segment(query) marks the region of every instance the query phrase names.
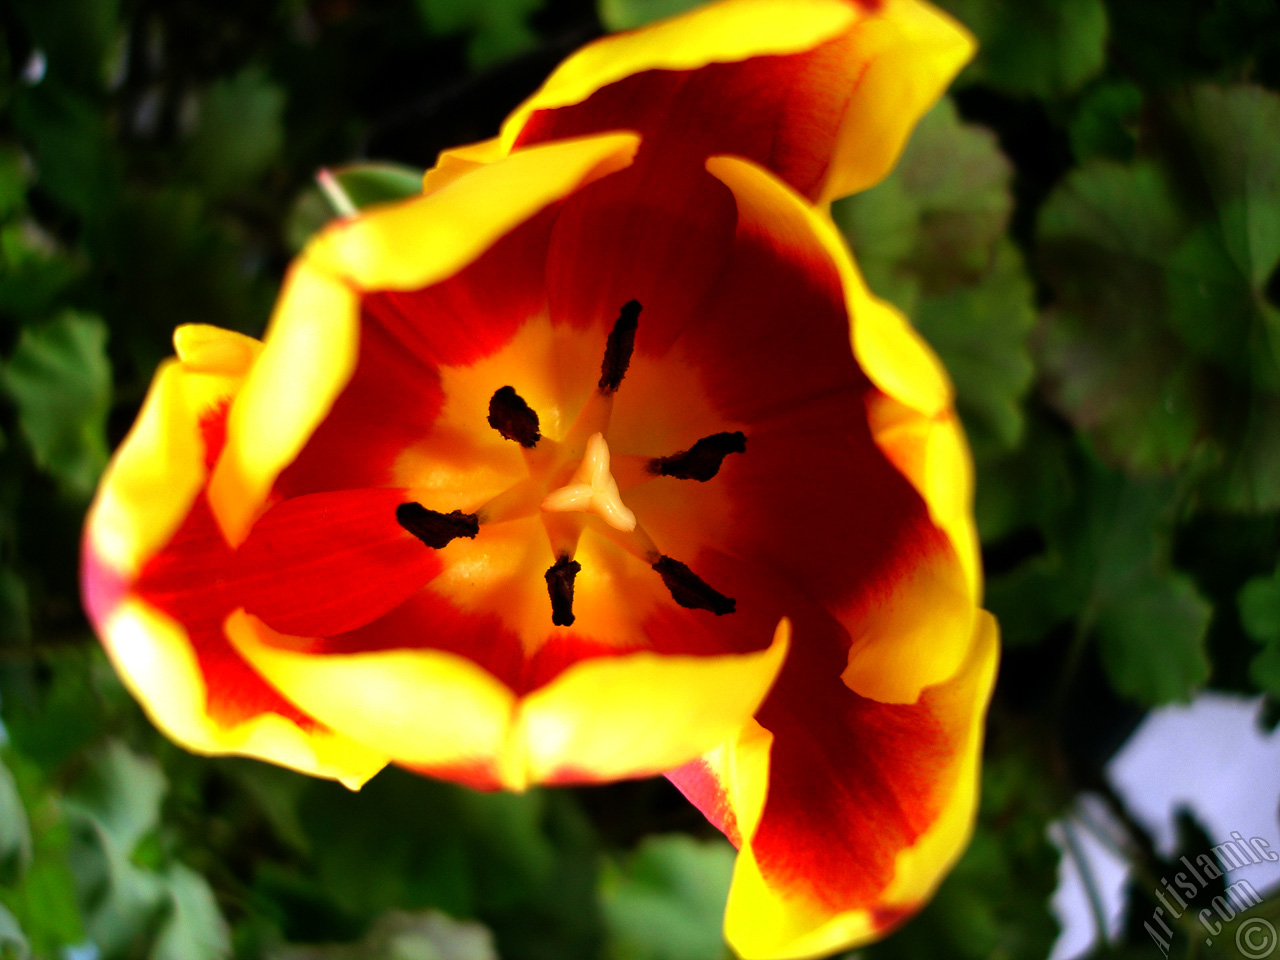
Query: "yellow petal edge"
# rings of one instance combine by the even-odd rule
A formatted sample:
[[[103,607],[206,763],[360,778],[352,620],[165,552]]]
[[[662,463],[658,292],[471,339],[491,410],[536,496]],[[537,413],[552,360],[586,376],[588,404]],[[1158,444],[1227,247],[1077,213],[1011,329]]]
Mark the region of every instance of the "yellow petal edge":
[[[579,50],[557,68],[539,90],[513,111],[496,139],[443,153],[437,169],[427,173],[428,190],[462,169],[509,153],[533,112],[578,104],[603,87],[647,70],[693,70],[711,63],[739,62],[753,57],[799,53],[840,37],[845,47],[850,93],[827,174],[816,199],[826,201],[871,187],[888,174],[912,130],[977,48],[971,34],[948,14],[921,0],[889,0],[867,7],[852,0],[723,0],[639,29],[606,37]]]
[[[261,351],[261,343],[241,334],[205,325],[183,325],[173,333],[177,358],[164,362],[158,370],[137,421],[109,465],[86,519],[85,548],[102,575],[117,577],[127,590],[97,625],[107,652],[122,679],[160,730],[195,753],[251,755],[358,787],[386,762],[361,745],[322,729],[304,731],[279,714],[265,714],[229,728],[217,724],[205,713],[206,689],[191,643],[181,625],[129,593],[126,587],[171,539],[201,493],[207,476],[201,418],[232,398]]]
[[[260,673],[308,713],[396,761],[419,767],[490,763],[504,788],[519,790],[548,779],[606,780],[647,775],[674,768],[733,736],[750,719],[772,686],[789,645],[789,625],[782,621],[769,648],[753,654],[714,656],[662,656],[645,652],[586,660],[575,664],[546,686],[520,698],[471,659],[437,650],[395,650],[356,654],[317,655],[290,650],[296,639],[282,637],[253,616],[239,610],[227,622],[227,632],[236,648]]]
[[[608,36],[583,47],[562,62],[538,90],[507,118],[498,139],[504,153],[510,151],[529,117],[536,111],[577,104],[607,85],[647,70],[689,70],[718,62],[736,62],[756,56],[798,53],[836,37],[858,18],[856,5],[840,0],[723,0],[637,30]]]

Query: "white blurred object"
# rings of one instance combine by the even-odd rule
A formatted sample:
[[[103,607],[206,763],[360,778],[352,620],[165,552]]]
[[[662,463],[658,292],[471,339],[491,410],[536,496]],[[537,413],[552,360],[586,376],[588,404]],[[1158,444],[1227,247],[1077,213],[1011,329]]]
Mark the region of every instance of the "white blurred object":
[[[1262,699],[1219,693],[1203,693],[1190,704],[1165,707],[1152,711],[1107,766],[1106,775],[1134,818],[1149,832],[1162,856],[1172,857],[1177,847],[1176,815],[1181,808],[1189,811],[1216,845],[1231,841],[1233,832],[1247,839],[1260,838],[1280,854],[1280,732],[1266,733],[1259,727]],[[1128,872],[1116,824],[1098,798],[1085,795],[1069,817],[1052,825],[1049,836],[1064,853],[1052,906],[1063,928],[1049,960],[1069,960],[1089,952],[1097,942],[1097,927],[1080,864],[1067,841],[1070,835],[1089,875],[1110,935],[1117,934],[1123,921],[1124,887]],[[1229,872],[1229,883],[1242,878],[1263,895],[1280,884],[1280,862],[1261,861]]]

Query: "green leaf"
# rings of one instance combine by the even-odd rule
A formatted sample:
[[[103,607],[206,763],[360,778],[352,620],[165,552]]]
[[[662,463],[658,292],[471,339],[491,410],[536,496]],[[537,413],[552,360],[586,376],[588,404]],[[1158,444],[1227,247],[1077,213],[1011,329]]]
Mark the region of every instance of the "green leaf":
[[[105,349],[107,329],[100,317],[68,311],[44,326],[24,328],[13,356],[0,372],[0,383],[18,407],[18,420],[38,465],[58,479],[66,491],[77,497],[88,497],[107,459],[105,424],[111,398],[111,372]]]
[[[834,214],[847,236],[872,289],[903,309],[938,352],[955,380],[960,413],[979,454],[1009,449],[1019,441],[1023,425],[1022,401],[1034,374],[1025,342],[1034,323],[1033,289],[1017,252],[1004,236],[1013,204],[1010,191],[1011,167],[989,130],[961,123],[951,102],[943,101],[923,119],[895,171],[879,186],[835,205]]]
[[[1180,491],[1171,482],[1140,482],[1104,470],[1086,460],[1067,470],[1064,487],[1063,464],[1046,464],[1045,476],[1027,468],[1041,459],[1046,445],[1038,443],[1024,453],[1025,463],[1009,471],[1012,486],[1023,476],[1028,502],[1041,504],[1029,513],[1047,544],[1046,551],[993,578],[988,599],[1013,644],[1036,642],[1056,627],[1072,623],[1079,641],[1096,638],[1104,669],[1114,689],[1125,698],[1147,706],[1186,700],[1207,682],[1211,668],[1205,641],[1212,608],[1188,577],[1172,566],[1172,535]]]
[[[231,955],[230,931],[217,905],[213,892],[204,877],[182,864],[173,864],[163,875],[167,887],[168,913],[161,927],[148,960],[224,960]]]
[[[708,0],[597,0],[597,13],[604,27],[612,32],[637,28],[653,21],[680,14],[704,4]]]
[[[1042,271],[1055,296],[1038,342],[1050,401],[1088,435],[1104,457],[1139,475],[1195,466],[1206,504],[1232,510],[1265,510],[1280,507],[1280,455],[1274,454],[1280,384],[1280,314],[1266,290],[1280,264],[1280,137],[1280,96],[1257,88],[1200,86],[1179,97],[1161,119],[1180,151],[1176,159],[1167,152],[1127,165],[1096,159],[1072,173],[1046,201],[1040,217],[1038,244]]]
[[[469,33],[468,56],[473,68],[480,68],[515,56],[533,47],[537,39],[528,22],[531,15],[542,7],[543,0],[416,0],[420,14],[432,32],[441,35]]]
[[[1089,478],[1073,508],[1060,518],[1054,537],[1064,588],[1075,595],[1080,629],[1096,631],[1102,662],[1113,688],[1122,696],[1147,706],[1188,700],[1208,680],[1210,668],[1205,639],[1212,609],[1187,576],[1171,569],[1171,534],[1176,493],[1167,483],[1136,483],[1118,476],[1097,473]]]
[[[46,0],[15,0],[15,6],[31,32],[33,44],[47,52],[50,73],[65,77],[90,90],[105,89],[121,68],[125,50],[125,28],[121,21],[119,0],[78,0],[74,2],[50,2]]]
[[[717,960],[725,954],[722,931],[722,919],[732,874],[735,853],[732,847],[724,841],[699,841],[684,835],[648,836],[622,866],[607,873],[601,891],[607,931],[606,955],[613,960]]]
[[[283,118],[287,97],[285,90],[270,80],[262,66],[249,65],[230,78],[221,78],[210,85],[199,102],[198,120],[186,150],[186,165],[208,191],[215,194],[233,193],[251,186],[266,173],[280,155],[284,142]]]
[[[30,162],[20,149],[8,144],[0,145],[0,218],[7,218],[21,210],[25,205],[26,192],[32,173]]]
[[[12,112],[15,125],[34,161],[36,186],[92,224],[98,224],[113,204],[121,188],[124,158],[117,146],[118,132],[98,97],[81,96],[51,78],[32,88],[22,89],[15,95]]]
[[[0,227],[0,310],[24,317],[43,319],[51,312],[51,308],[84,271],[81,261],[62,250],[55,239],[29,218],[14,219]]]
[[[1166,264],[1186,231],[1185,221],[1163,172],[1150,162],[1127,166],[1096,160],[1073,172],[1046,201],[1039,222],[1040,265],[1056,296],[1045,316],[1037,343],[1049,399],[1094,441],[1102,455],[1136,473],[1162,472],[1187,463],[1198,438],[1208,431],[1204,375],[1166,324]]]
[[[494,931],[503,960],[553,960],[587,954],[599,934],[595,887],[599,859],[594,835],[569,793],[535,790],[522,794],[478,793],[388,768],[355,794],[335,785],[314,783],[298,807],[315,863],[305,877],[277,876],[279,892],[299,905],[286,918],[284,934],[292,939],[340,939],[347,935],[342,925],[369,921],[390,909],[416,910],[433,907],[455,916],[476,916]]]
[[[77,785],[76,793],[63,804],[69,819],[76,828],[71,854],[89,936],[107,958],[118,956],[141,937],[151,937],[169,905],[164,878],[134,863],[134,853],[144,838],[158,827],[166,781],[155,761],[132,752],[121,742],[112,740],[93,757],[86,777]]]
[[[31,638],[30,607],[26,581],[14,570],[7,567],[0,567],[0,634],[6,645],[20,646],[28,644]]]
[[[84,940],[84,928],[77,903],[76,883],[68,857],[70,836],[60,800],[60,791],[50,786],[38,764],[10,751],[5,759],[12,773],[31,827],[32,853],[29,864],[13,885],[0,885],[0,900],[13,916],[37,958],[60,956],[64,947]]]
[[[379,917],[361,941],[351,944],[290,945],[276,948],[269,953],[267,960],[498,960],[491,933],[482,925],[473,921],[458,921],[434,909],[416,912],[392,911]]]
[[[1069,125],[1068,132],[1073,153],[1080,162],[1096,157],[1129,162],[1135,157],[1138,129],[1138,115],[1143,103],[1142,91],[1134,84],[1125,80],[1103,79],[1089,87],[1081,98]]]
[[[1107,13],[1102,0],[1024,0],[1018,3],[1007,0],[941,0],[941,4],[976,34],[980,46],[977,58],[965,76],[969,79],[986,83],[1012,94],[1051,98],[1070,94],[1100,72],[1104,66],[1107,35]]]
[[[79,782],[68,804],[68,808],[92,820],[95,826],[124,857],[130,857],[143,838],[158,826],[160,818],[160,806],[167,788],[165,777],[155,760],[135,753],[118,740],[111,740],[92,759],[90,768]]]
[[[1204,85],[1193,88],[1184,107],[1187,123],[1200,165],[1214,200],[1225,246],[1249,288],[1260,292],[1280,262],[1280,94],[1254,86],[1219,87]]]
[[[1241,590],[1238,601],[1241,620],[1245,630],[1262,648],[1250,664],[1250,676],[1260,689],[1274,697],[1280,697],[1280,567],[1271,575],[1251,579]]]
[[[17,920],[9,910],[0,905],[0,959],[5,960],[26,960],[31,956],[30,945]]]
[[[17,784],[7,765],[0,764],[0,879],[7,882],[19,878],[30,866],[34,850],[30,824]]]
[[[1126,577],[1122,586],[1099,611],[1097,626],[1102,662],[1117,693],[1139,703],[1153,706],[1176,701],[1187,702],[1209,679],[1210,665],[1205,649],[1205,637],[1213,609],[1200,594],[1189,577],[1180,574],[1147,570],[1142,575]]]
[[[334,168],[331,173],[353,205],[359,209],[375,204],[404,199],[422,194],[424,171],[419,168],[385,162],[355,164]]]
[[[977,451],[1013,448],[1021,439],[1024,422],[1022,399],[1032,382],[1034,369],[1024,343],[1036,320],[1032,306],[1034,291],[1016,248],[1007,241],[1000,244],[990,265],[977,283],[947,293],[922,298],[913,318],[918,329],[940,354],[956,386],[958,410]]]

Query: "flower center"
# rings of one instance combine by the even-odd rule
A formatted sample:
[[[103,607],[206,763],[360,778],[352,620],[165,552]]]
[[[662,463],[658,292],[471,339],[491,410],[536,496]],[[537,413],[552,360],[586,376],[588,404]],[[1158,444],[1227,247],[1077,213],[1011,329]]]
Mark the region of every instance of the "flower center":
[[[614,463],[607,440],[615,397],[630,367],[642,305],[633,300],[624,305],[607,339],[598,382],[561,439],[544,436],[539,415],[511,385],[499,387],[489,399],[487,423],[505,439],[519,445],[528,474],[469,513],[433,511],[416,502],[401,504],[396,513],[400,525],[432,549],[443,549],[456,538],[483,538],[485,529],[539,517],[556,561],[544,573],[553,625],[566,627],[574,623],[574,587],[583,565],[575,558],[583,531],[590,529],[652,568],[676,604],[720,616],[735,611],[735,601],[711,587],[683,563],[661,552],[621,493],[658,476],[705,482],[716,476],[726,455],[745,452],[746,438],[742,432],[722,432],[702,438],[691,449],[660,457],[627,456]]]

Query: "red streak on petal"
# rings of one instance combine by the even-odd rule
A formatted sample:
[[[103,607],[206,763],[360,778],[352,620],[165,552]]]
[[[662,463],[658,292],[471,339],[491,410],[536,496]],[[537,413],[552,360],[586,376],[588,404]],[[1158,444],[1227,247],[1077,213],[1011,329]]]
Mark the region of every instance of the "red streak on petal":
[[[705,761],[697,759],[664,774],[698,810],[736,847],[741,847],[741,837],[735,814],[728,802],[723,785],[713,773]]]
[[[133,589],[136,595],[179,623],[185,630],[206,684],[206,709],[213,721],[231,727],[268,712],[281,715],[307,732],[315,728],[316,722],[283,698],[240,658],[222,632],[225,619],[239,604],[237,586],[231,578],[231,554],[213,518],[205,496],[200,495],[186,520],[165,549],[147,563]]]
[[[920,908],[919,904],[907,907],[891,907],[881,906],[873,907],[871,911],[872,923],[877,931],[883,934],[888,934],[900,926],[913,916]]]
[[[518,689],[519,679],[524,668],[525,654],[518,636],[506,628],[496,613],[463,611],[428,588],[418,590],[383,616],[355,629],[318,638],[307,647],[308,652],[322,655],[367,653],[401,649],[439,650],[470,658],[514,689]]]
[[[96,555],[86,535],[82,548],[81,577],[81,593],[86,611],[92,621],[100,630],[127,594],[130,583]]]
[[[394,511],[409,498],[404,491],[371,489],[317,493],[279,502],[257,521],[236,556],[235,567],[243,607],[279,632],[300,637],[326,636],[356,629],[388,613],[438,573],[441,567],[440,555],[400,526]]]
[[[848,74],[846,41],[839,38],[798,54],[755,57],[736,63],[706,65],[695,71],[653,70],[635,74],[601,89],[580,104],[535,112],[518,138],[517,146],[616,129],[639,130],[646,148],[667,159],[682,156],[699,169],[705,157],[718,154],[740,155],[767,167],[807,195],[814,196],[824,176],[843,114],[858,80]]]
[[[419,360],[372,315],[366,304],[356,371],[329,413],[292,464],[280,475],[273,492],[283,499],[320,491],[392,486],[394,465],[407,447],[430,434],[445,400],[436,368]]]
[[[735,201],[727,188],[701,169],[684,170],[674,177],[670,168],[640,161],[633,167],[589,185],[567,201],[553,233],[547,272],[552,321],[581,328],[595,326],[610,330],[623,304],[634,299],[643,304],[635,343],[637,352],[659,356],[693,322],[700,321],[699,306],[721,273],[732,241],[737,217]]]
[[[927,696],[914,705],[884,705],[853,694],[840,680],[848,640],[837,623],[811,607],[794,617],[795,643],[778,682],[758,715],[759,722],[773,733],[768,796],[752,845],[769,884],[796,892],[836,911],[872,902],[892,878],[896,853],[915,842],[941,810],[946,770],[954,758],[954,746],[930,710]]]
[[[494,791],[502,789],[502,784],[493,769],[492,763],[485,761],[474,761],[449,764],[429,765],[400,764],[405,769],[423,775],[460,784],[473,789],[485,791]]]
[[[458,274],[422,290],[402,292],[388,291],[368,293],[363,300],[364,322],[378,324],[392,341],[426,367],[466,366],[492,354],[505,345],[531,316],[546,312],[545,268],[550,232],[560,209],[557,204],[514,229]]]
[[[204,460],[206,469],[212,470],[225,446],[227,417],[230,401],[224,400],[207,411],[200,418],[199,425],[205,449]]]

